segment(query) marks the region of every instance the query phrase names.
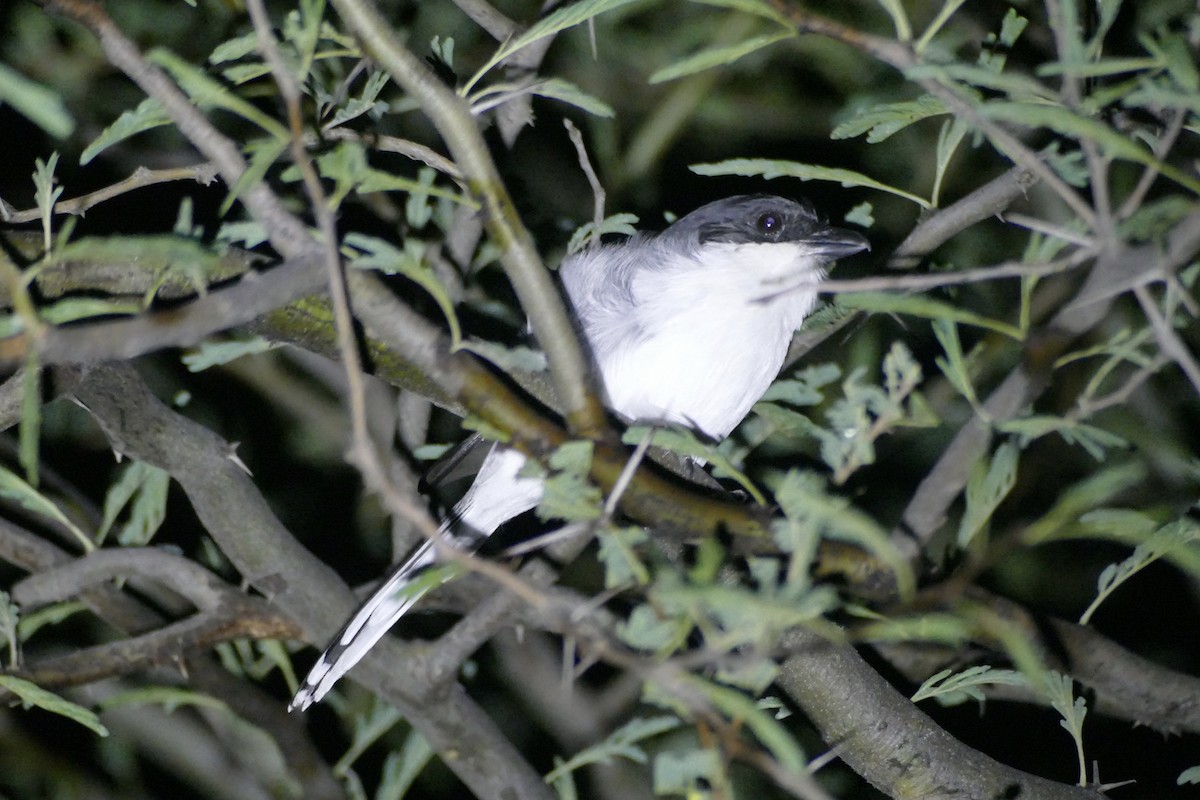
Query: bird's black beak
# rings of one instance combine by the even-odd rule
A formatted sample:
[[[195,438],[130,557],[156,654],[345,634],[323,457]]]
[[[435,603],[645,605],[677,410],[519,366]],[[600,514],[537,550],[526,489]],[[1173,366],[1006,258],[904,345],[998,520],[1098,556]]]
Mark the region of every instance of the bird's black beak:
[[[830,227],[819,230],[804,238],[804,245],[814,254],[833,260],[839,259],[866,250],[870,250],[870,244],[866,237],[859,233],[848,229]]]

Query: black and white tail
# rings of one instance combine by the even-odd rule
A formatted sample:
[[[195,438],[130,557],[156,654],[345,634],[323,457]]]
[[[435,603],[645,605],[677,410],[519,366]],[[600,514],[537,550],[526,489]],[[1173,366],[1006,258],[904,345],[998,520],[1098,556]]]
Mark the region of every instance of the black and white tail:
[[[305,678],[289,706],[289,710],[304,710],[324,697],[338,680],[351,670],[391,628],[431,587],[420,588],[412,586],[413,581],[438,560],[433,542],[427,541],[406,561],[394,570],[379,588],[354,614],[320,656]],[[455,508],[450,520],[442,524],[439,534],[447,543],[462,549],[474,550],[504,522],[533,507],[542,495],[541,479],[517,476],[526,460],[518,451],[496,446],[489,454],[472,486]]]

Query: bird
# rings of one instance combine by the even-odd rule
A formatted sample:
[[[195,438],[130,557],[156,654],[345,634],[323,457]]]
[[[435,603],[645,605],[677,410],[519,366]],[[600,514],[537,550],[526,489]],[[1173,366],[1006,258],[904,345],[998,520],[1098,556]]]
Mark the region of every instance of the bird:
[[[738,195],[711,202],[676,220],[660,233],[638,232],[622,242],[585,249],[565,259],[559,270],[562,287],[599,374],[607,407],[628,420],[688,426],[716,442],[726,437],[764,393],[781,369],[792,335],[815,306],[820,283],[833,261],[870,249],[863,234],[827,224],[809,202],[765,194]],[[437,547],[429,539],[395,569],[357,611],[318,658],[289,705],[289,710],[304,710],[321,699],[431,587],[412,586],[414,580],[437,562]],[[472,552],[505,522],[535,506],[542,495],[542,479],[521,474],[526,456],[502,444],[494,444],[470,488],[441,525],[437,536],[447,544]]]

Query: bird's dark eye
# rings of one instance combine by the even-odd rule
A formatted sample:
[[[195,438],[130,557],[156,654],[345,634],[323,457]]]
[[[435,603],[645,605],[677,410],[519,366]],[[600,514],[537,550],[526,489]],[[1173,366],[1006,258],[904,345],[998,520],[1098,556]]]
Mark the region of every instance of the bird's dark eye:
[[[782,227],[782,221],[781,217],[773,213],[768,212],[759,216],[756,222],[756,228],[761,235],[768,236],[774,236],[778,234]]]

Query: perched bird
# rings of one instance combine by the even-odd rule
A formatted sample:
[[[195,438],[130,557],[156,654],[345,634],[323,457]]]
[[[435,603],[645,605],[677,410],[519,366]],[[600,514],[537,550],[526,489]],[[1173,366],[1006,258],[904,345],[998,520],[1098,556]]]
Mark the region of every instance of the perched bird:
[[[560,271],[563,287],[602,378],[608,407],[629,419],[683,424],[719,441],[729,434],[766,390],[781,367],[792,335],[815,304],[819,285],[830,262],[870,247],[862,234],[826,225],[809,204],[767,195],[743,195],[712,202],[679,219],[659,234],[638,234],[621,243],[582,251],[565,260]],[[393,572],[357,612],[318,659],[288,708],[302,710],[321,699],[420,598],[421,592],[404,588],[437,560],[432,542],[425,543]],[[535,506],[542,495],[542,480],[518,475],[526,459],[517,450],[494,444],[472,486],[439,530],[448,543],[472,551],[504,522]]]

